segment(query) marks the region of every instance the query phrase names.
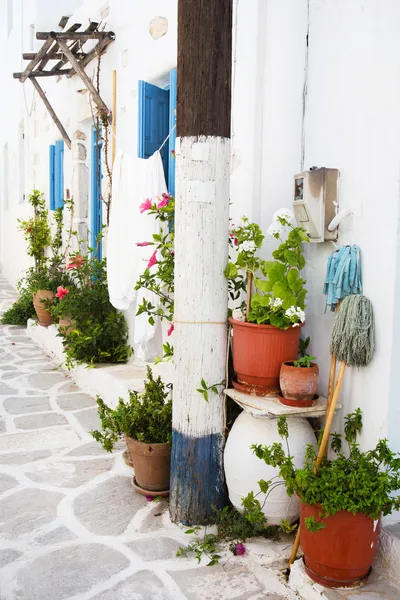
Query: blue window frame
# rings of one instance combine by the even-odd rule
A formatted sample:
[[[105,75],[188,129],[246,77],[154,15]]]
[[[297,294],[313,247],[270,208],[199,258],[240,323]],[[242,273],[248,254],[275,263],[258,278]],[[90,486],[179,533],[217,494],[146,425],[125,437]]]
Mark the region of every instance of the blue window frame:
[[[92,247],[95,248],[94,253],[100,260],[102,257],[102,243],[97,244],[97,239],[102,227],[102,145],[101,136],[97,134],[95,126],[92,129],[91,152],[91,195],[90,228],[91,238],[90,242]]]
[[[64,204],[64,143],[62,140],[57,142],[53,145],[50,145],[49,152],[49,186],[50,206],[50,210],[55,210],[58,208],[63,208]]]
[[[160,148],[173,128],[176,122],[177,71],[175,69],[170,72],[170,84],[164,89],[144,81],[139,81],[138,106],[138,156],[142,158],[149,158]],[[171,194],[175,196],[175,159],[172,153],[175,149],[176,133],[175,128],[170,135],[168,142],[161,148],[161,154],[167,186]]]

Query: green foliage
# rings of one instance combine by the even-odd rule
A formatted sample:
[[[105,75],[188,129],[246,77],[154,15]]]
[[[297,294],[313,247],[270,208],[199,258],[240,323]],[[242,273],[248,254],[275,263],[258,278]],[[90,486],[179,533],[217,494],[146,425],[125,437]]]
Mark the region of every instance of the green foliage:
[[[259,324],[269,324],[281,329],[286,329],[292,325],[297,325],[305,319],[304,315],[306,291],[304,287],[305,281],[300,274],[305,265],[303,242],[310,242],[306,231],[300,227],[294,227],[290,222],[286,211],[282,211],[276,218],[276,222],[269,229],[269,234],[281,242],[279,246],[273,253],[274,261],[264,261],[256,256],[257,251],[261,248],[264,236],[257,224],[249,223],[247,219],[243,219],[244,225],[232,230],[233,247],[237,247],[238,253],[235,262],[230,261],[225,270],[225,274],[228,279],[230,296],[234,300],[239,298],[241,290],[246,289],[248,274],[252,274],[255,291],[251,301],[251,307],[247,321]]]
[[[300,358],[301,358],[307,355],[307,351],[310,343],[310,337],[305,338],[307,339],[300,338],[299,343],[299,354]]]
[[[40,271],[44,269],[46,261],[45,254],[47,248],[51,242],[51,236],[50,227],[48,221],[48,213],[46,206],[44,195],[38,190],[33,190],[28,197],[28,202],[33,208],[33,216],[27,220],[19,220],[19,229],[23,232],[27,245],[27,254],[33,257],[35,262],[35,270]]]
[[[1,318],[1,323],[11,325],[26,326],[28,319],[31,319],[35,317],[35,310],[33,306],[32,295],[29,291],[24,291],[9,309],[5,311]]]
[[[222,551],[223,547],[227,545],[232,553],[236,555],[236,544],[242,544],[248,539],[257,536],[261,536],[265,538],[277,539],[279,534],[279,528],[275,526],[268,526],[264,515],[261,510],[260,504],[251,493],[242,502],[244,508],[243,512],[239,512],[233,506],[227,506],[220,510],[215,510],[215,519],[217,527],[217,534],[209,534],[206,529],[203,537],[189,544],[187,548],[180,547],[177,552],[177,556],[186,556],[193,554],[199,563],[203,555],[208,558],[207,566],[214,566],[222,556],[217,553]],[[201,528],[199,527],[193,527],[184,532],[189,535],[197,534]]]
[[[315,475],[314,471],[316,452],[312,445],[307,445],[304,468],[299,469],[295,468],[292,457],[285,453],[281,444],[275,443],[270,446],[252,445],[253,452],[267,464],[279,468],[279,475],[283,480],[289,495],[296,493],[303,503],[310,505],[320,505],[321,520],[342,510],[355,514],[361,513],[377,520],[381,514],[386,515],[400,508],[400,496],[393,495],[400,489],[400,455],[389,450],[387,439],[380,439],[373,450],[361,452],[356,442],[362,428],[362,411],[358,409],[346,417],[345,428],[345,439],[348,445],[348,455],[342,453],[342,443],[340,434],[332,434],[332,450],[337,454],[333,460],[324,459]],[[305,524],[310,531],[317,531],[325,524],[308,517]],[[288,444],[288,437],[281,425],[280,432]]]
[[[311,366],[312,360],[313,362],[316,358],[315,356],[305,355],[295,361],[293,361],[293,366],[299,368],[304,367],[308,368]]]
[[[316,521],[313,515],[309,517],[305,517],[304,520],[306,527],[310,532],[315,533],[320,530],[325,528],[326,524],[321,521]]]
[[[97,398],[98,412],[101,422],[101,431],[96,430],[90,432],[94,439],[100,443],[106,451],[111,452],[119,439],[125,435],[138,441],[151,444],[160,443],[170,443],[172,438],[172,400],[168,399],[169,391],[160,376],[154,379],[151,368],[147,366],[147,379],[144,384],[144,392],[140,394],[134,390],[129,392],[129,401],[125,402],[120,398],[115,410],[108,407],[100,397]]]
[[[164,194],[160,203],[153,202],[146,210],[160,222],[160,232],[152,235],[152,241],[143,242],[149,246],[154,246],[154,252],[155,262],[146,268],[136,283],[134,290],[146,289],[157,296],[160,304],[157,308],[152,302],[143,298],[141,304],[138,305],[137,315],[147,314],[150,325],[154,325],[156,316],[169,322],[173,323],[174,307],[174,225],[175,201],[172,196]],[[170,344],[165,352],[166,358],[170,359],[173,354],[173,348]]]
[[[210,401],[209,400],[209,391],[213,391],[212,392],[217,395],[221,394],[217,387],[225,388],[225,380],[219,383],[208,386],[207,385],[204,379],[205,378],[202,378],[201,383],[201,387],[196,389],[196,391],[200,393],[203,397],[206,402]]]
[[[75,326],[71,333],[59,332],[64,339],[64,353],[66,357],[66,365],[68,369],[76,363],[84,363],[91,365],[98,363],[126,363],[132,353],[131,347],[127,344],[128,338],[128,328],[124,315],[111,305],[109,299],[106,269],[106,259],[99,260],[93,253],[84,257],[78,253],[73,253],[70,258],[68,269],[71,285],[65,286],[68,292],[62,299],[55,298],[51,311],[55,319],[70,316]]]

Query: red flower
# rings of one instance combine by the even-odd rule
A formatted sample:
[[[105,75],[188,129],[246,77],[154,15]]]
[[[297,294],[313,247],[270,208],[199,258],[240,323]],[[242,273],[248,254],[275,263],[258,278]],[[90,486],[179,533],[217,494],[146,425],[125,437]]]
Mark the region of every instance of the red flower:
[[[137,241],[136,246],[140,247],[144,247],[150,245],[152,245],[152,242],[147,241],[145,242],[138,242]]]
[[[176,151],[175,150],[171,150],[171,154],[173,158],[176,158]]]
[[[175,327],[173,323],[171,323],[170,327],[167,332],[167,335],[172,335],[170,334],[174,331]]]
[[[71,258],[69,264],[67,268],[70,269],[78,269],[84,265],[85,259],[80,255],[74,256],[76,257]]]
[[[69,292],[70,291],[66,288],[61,287],[63,286],[58,286],[57,291],[56,295],[54,296],[60,299],[58,300],[62,300]]]
[[[31,231],[32,229],[33,228],[29,227],[25,230],[28,235]]]
[[[147,268],[149,269],[153,266],[158,262],[156,257],[157,251],[156,249],[150,258],[148,262]]]
[[[162,208],[168,205],[169,199],[169,198],[163,195],[163,199],[158,203],[157,208],[158,209]]]
[[[140,212],[141,213],[142,213],[148,210],[151,210],[152,208],[152,203],[150,198],[148,198],[139,206]]]
[[[235,238],[234,241],[235,246],[238,246],[238,238]]]

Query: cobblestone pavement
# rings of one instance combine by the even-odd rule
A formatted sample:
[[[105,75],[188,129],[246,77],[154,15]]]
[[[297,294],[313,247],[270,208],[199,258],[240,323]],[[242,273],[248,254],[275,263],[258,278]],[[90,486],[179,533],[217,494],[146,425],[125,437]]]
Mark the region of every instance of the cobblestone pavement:
[[[99,424],[94,399],[81,391],[65,373],[18,327],[0,326],[0,600],[82,600],[92,598],[99,600],[129,599],[134,600],[240,600],[275,600],[298,597],[284,586],[281,573],[289,547],[288,540],[275,543],[257,541],[248,545],[248,556],[223,559],[220,565],[210,568],[191,559],[176,558],[176,550],[189,541],[183,530],[170,522],[166,503],[149,502],[134,492],[131,483],[132,472],[122,461],[122,446],[112,455],[105,453],[87,432]],[[15,299],[15,292],[0,275],[0,313]]]

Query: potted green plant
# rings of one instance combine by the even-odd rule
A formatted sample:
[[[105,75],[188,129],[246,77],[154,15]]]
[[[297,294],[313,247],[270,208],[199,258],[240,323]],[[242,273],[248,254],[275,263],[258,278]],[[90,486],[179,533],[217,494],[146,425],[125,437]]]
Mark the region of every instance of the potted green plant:
[[[304,228],[293,226],[291,222],[293,216],[291,211],[283,209],[276,213],[273,223],[268,230],[269,234],[280,242],[278,247],[272,254],[275,261],[265,261],[256,256],[257,252],[261,247],[264,237],[258,225],[250,223],[245,218],[242,226],[231,230],[231,243],[238,251],[235,263],[229,262],[224,274],[228,277],[231,297],[235,299],[242,288],[247,287],[247,298],[245,314],[239,319],[236,311],[230,320],[233,330],[233,359],[237,380],[234,384],[238,389],[263,395],[271,391],[278,391],[280,369],[282,362],[296,360],[298,352],[300,329],[305,320],[305,280],[299,275],[305,264],[303,243],[310,241]]]
[[[297,494],[301,501],[300,524],[300,542],[304,555],[305,568],[311,578],[324,586],[333,587],[351,586],[368,576],[377,549],[381,516],[400,508],[400,496],[394,494],[400,489],[400,455],[390,450],[386,439],[379,440],[374,449],[362,453],[356,440],[362,429],[362,412],[359,408],[345,418],[344,436],[348,446],[348,453],[342,452],[342,437],[337,433],[332,434],[333,459],[325,458],[315,473],[316,451],[311,445],[307,446],[304,468],[295,468],[288,446],[288,433],[282,418],[279,424],[279,432],[289,450],[286,454],[280,442],[270,446],[252,445],[254,453],[267,464],[279,467],[279,475],[284,481],[288,494]],[[274,482],[260,482],[267,490]]]
[[[97,398],[98,410],[103,430],[90,432],[94,439],[101,443],[104,449],[111,452],[119,439],[125,436],[128,450],[135,473],[133,485],[140,494],[153,496],[166,495],[169,489],[171,444],[172,436],[172,401],[169,397],[169,391],[160,376],[154,379],[151,368],[147,366],[147,379],[144,384],[144,393],[130,391],[127,403],[120,398],[115,410],[108,407],[101,398]]]
[[[300,340],[299,349],[299,358],[294,361],[286,361],[282,363],[279,378],[281,393],[279,397],[280,402],[288,406],[301,407],[309,407],[314,405],[318,396],[317,396],[319,373],[318,365],[314,363],[315,357],[306,353],[310,342],[309,336],[306,340]]]

